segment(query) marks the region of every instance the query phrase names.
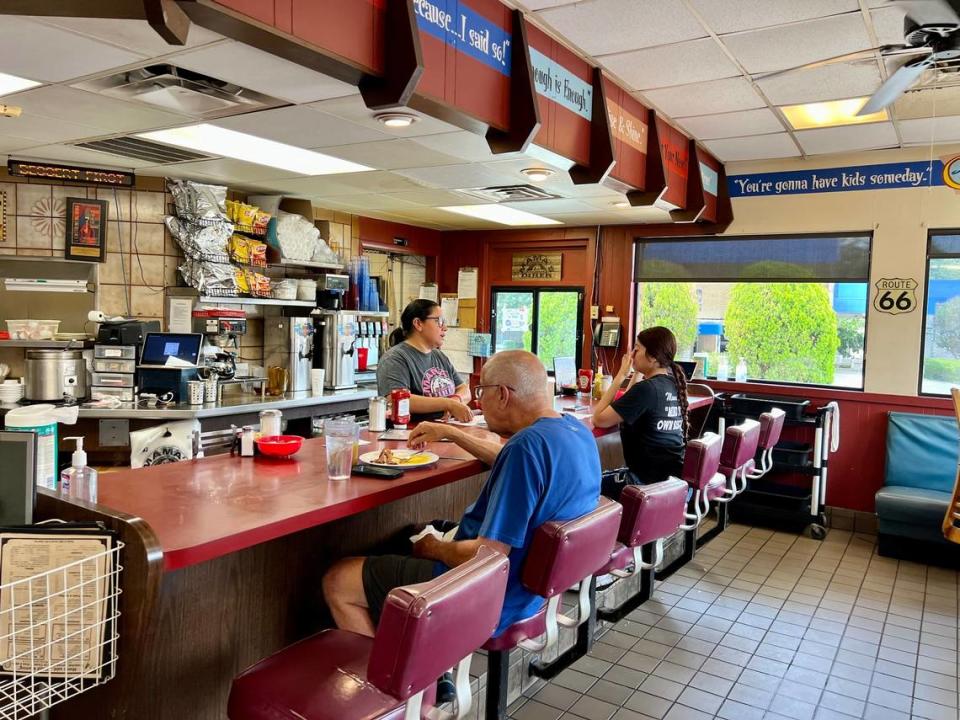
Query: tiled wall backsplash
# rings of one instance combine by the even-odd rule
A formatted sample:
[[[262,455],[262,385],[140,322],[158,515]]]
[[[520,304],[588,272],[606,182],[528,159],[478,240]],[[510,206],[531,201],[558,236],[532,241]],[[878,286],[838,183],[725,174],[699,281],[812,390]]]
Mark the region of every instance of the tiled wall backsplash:
[[[0,168],[0,192],[5,194],[5,213],[0,222],[5,228],[0,245],[0,263],[4,255],[55,257],[64,258],[66,197],[103,199],[109,201],[106,260],[99,268],[99,308],[108,316],[119,315],[160,321],[165,328],[165,288],[182,284],[177,269],[184,257],[162,223],[171,199],[160,178],[138,178],[138,187],[134,190],[29,182],[8,176]],[[347,256],[359,254],[359,224],[356,216],[315,208],[315,219],[328,221],[331,248]],[[241,359],[258,364],[263,362],[263,318],[252,318],[241,346]],[[6,319],[0,307],[0,320]]]

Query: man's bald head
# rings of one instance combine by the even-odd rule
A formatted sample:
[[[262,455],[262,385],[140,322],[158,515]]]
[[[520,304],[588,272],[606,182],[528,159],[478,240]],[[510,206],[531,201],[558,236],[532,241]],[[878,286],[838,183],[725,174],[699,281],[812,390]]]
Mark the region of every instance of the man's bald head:
[[[546,403],[546,389],[547,373],[542,363],[536,355],[524,350],[509,350],[496,353],[483,367],[481,382],[488,385],[504,385],[513,388],[513,396],[526,405]]]

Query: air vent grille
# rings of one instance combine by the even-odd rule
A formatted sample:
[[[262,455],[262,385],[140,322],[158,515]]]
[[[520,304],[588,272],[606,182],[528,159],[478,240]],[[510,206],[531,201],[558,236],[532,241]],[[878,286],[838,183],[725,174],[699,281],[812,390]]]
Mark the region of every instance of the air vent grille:
[[[157,143],[133,136],[121,136],[100,140],[76,143],[77,147],[129,158],[152,162],[160,165],[205,159],[210,156]]]
[[[463,189],[456,191],[462,194],[496,203],[540,200],[561,198],[561,196],[548,192],[541,188],[527,184],[518,184],[520,185],[496,186],[483,188]]]

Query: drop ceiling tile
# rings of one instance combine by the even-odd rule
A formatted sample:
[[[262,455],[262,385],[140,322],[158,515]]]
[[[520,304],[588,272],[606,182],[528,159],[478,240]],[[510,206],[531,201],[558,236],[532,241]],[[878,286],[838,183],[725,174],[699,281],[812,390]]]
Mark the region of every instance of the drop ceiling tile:
[[[800,152],[788,133],[779,133],[745,138],[733,138],[713,140],[704,142],[705,146],[722,161],[757,160],[799,156]]]
[[[697,40],[644,49],[626,53],[603,56],[602,64],[633,89],[642,90],[733,77],[741,74],[736,66],[712,38]]]
[[[742,78],[729,78],[712,81],[646,91],[642,95],[660,110],[670,117],[682,117],[738,111],[764,107],[765,103],[748,81]]]
[[[0,152],[11,153],[18,154],[14,151],[25,151],[34,147],[37,143],[33,139],[4,134],[0,136]],[[24,157],[29,157],[30,153],[24,152]]]
[[[318,111],[306,106],[288,106],[219,119],[212,124],[304,148],[323,148],[341,145],[389,139],[389,134],[371,128],[363,127]]]
[[[940,117],[960,115],[960,87],[950,87],[937,89],[928,88],[918,92],[910,92],[903,95],[893,104],[896,117],[902,120],[929,117]]]
[[[306,103],[353,94],[357,92],[355,87],[304,67],[238,42],[228,41],[182,52],[170,57],[174,64],[272,96],[296,103]]]
[[[556,213],[594,212],[596,208],[587,203],[572,199],[562,198],[560,199],[552,199],[503,203],[509,207],[540,215],[551,216]]]
[[[489,169],[484,165],[466,164],[468,165],[453,165],[399,170],[396,174],[411,179],[423,186],[449,189],[472,188],[506,184],[502,174]]]
[[[149,108],[140,104],[131,103],[68,87],[47,85],[7,97],[8,102],[21,106],[25,116],[42,116],[48,118],[62,118],[67,115],[71,122],[98,129],[96,135],[107,135],[112,133],[142,131],[186,123],[192,119],[186,116]]]
[[[875,60],[866,60],[861,62],[847,63],[840,63],[788,73],[771,78],[758,80],[757,84],[773,105],[789,105],[866,96],[871,95],[881,84],[880,71]]]
[[[681,0],[594,0],[538,11],[537,16],[587,53],[598,55],[621,52],[706,37],[707,33]]]
[[[679,119],[676,121],[692,135],[700,140],[736,137],[782,132],[785,128],[775,113],[766,108],[752,110]]]
[[[960,142],[960,116],[941,116],[943,117],[902,120],[898,123],[902,139],[904,144],[927,145],[933,143]]]
[[[8,132],[13,135],[33,139],[35,145],[55,143],[93,137],[103,134],[103,130],[96,127],[81,125],[71,122],[51,117],[39,116],[25,110],[24,114],[17,118],[4,118],[2,128],[4,134]]]
[[[888,122],[798,131],[796,136],[806,154],[817,154],[836,153],[897,146],[898,140],[893,124]]]
[[[408,139],[390,139],[379,141],[337,146],[326,148],[325,152],[333,156],[379,169],[393,169],[427,167],[458,164],[463,162],[458,158],[428,149]]]
[[[375,118],[378,111],[368,109],[357,91],[350,95],[325,100],[309,104],[310,107],[365,127],[383,131],[386,127]],[[456,131],[461,129],[408,108],[401,108],[396,111],[416,116],[419,120],[406,128],[387,129],[386,131],[391,137],[404,138],[416,137],[440,133],[447,133]]]
[[[243,182],[254,182],[297,178],[303,176],[285,170],[229,158],[215,158],[213,159],[181,163],[165,166],[169,168],[180,168],[186,171],[200,174],[206,177],[214,177],[229,185],[232,181]]]
[[[898,6],[894,6],[871,10],[870,15],[879,44],[902,44],[904,40],[904,23],[905,9]]]
[[[415,211],[423,206],[400,199],[395,196],[379,193],[365,193],[340,196],[331,201],[323,200],[326,204],[331,206],[330,209],[348,209],[352,212],[365,211],[378,211],[382,212],[395,211]]]
[[[765,0],[761,5],[754,0],[725,0],[721,2],[714,0],[690,0],[691,4],[701,15],[710,27],[719,34],[755,29],[791,23],[838,14],[859,11],[859,6],[857,0],[777,0]]]
[[[573,4],[581,0],[517,0],[517,4],[524,8],[531,11]]]
[[[391,193],[384,195],[415,205],[427,207],[434,207],[454,205],[483,204],[487,201],[464,194],[438,189],[420,189]]]
[[[328,195],[332,197],[377,192],[397,192],[423,189],[423,185],[385,170],[365,172],[299,178],[289,180],[271,181],[271,186],[280,190],[307,197]]]
[[[870,48],[870,43],[862,13],[854,13],[768,29],[751,31],[723,36],[722,40],[747,71],[752,74],[776,71],[840,55]]]
[[[0,59],[0,72],[44,82],[59,82],[100,72],[140,61],[142,56],[54,27],[20,17],[4,16],[0,26],[0,45],[3,49]]]
[[[433,134],[412,139],[412,141],[426,148],[472,162],[482,162],[491,160],[495,157],[490,149],[486,139],[481,135],[465,131],[456,131]]]
[[[219,34],[195,24],[191,24],[185,46],[169,45],[145,20],[96,18],[42,18],[38,22],[78,34],[152,58],[189,48],[208,44],[224,39]]]

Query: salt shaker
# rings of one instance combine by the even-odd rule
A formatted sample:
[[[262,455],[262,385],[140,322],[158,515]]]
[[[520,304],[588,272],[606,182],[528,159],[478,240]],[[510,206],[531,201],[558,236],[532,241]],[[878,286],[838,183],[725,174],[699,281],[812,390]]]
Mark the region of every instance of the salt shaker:
[[[387,405],[386,398],[382,397],[375,397],[370,400],[368,408],[368,430],[371,432],[384,432],[386,429],[386,411]]]
[[[251,426],[244,426],[242,430],[241,441],[241,450],[240,455],[243,457],[252,457],[254,454],[254,434]]]

